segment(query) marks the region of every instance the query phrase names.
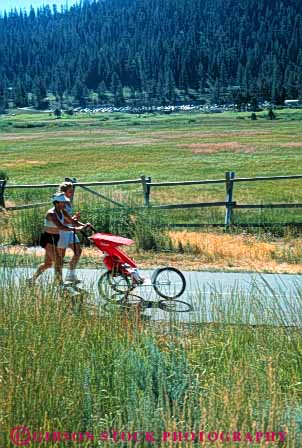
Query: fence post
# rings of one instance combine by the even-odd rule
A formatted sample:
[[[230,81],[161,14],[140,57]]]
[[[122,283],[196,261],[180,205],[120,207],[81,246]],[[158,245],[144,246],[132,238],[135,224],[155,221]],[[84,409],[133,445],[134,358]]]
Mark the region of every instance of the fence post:
[[[6,208],[5,207],[4,193],[6,182],[6,180],[0,180],[0,207]]]
[[[234,182],[233,181],[235,177],[235,172],[227,172],[225,173],[226,183],[226,202],[225,225],[226,227],[230,225],[232,221],[232,212],[233,192],[233,186]]]
[[[151,185],[146,185],[147,189],[148,201],[148,206],[150,206],[150,201],[151,189]],[[149,176],[147,177],[146,178],[146,182],[151,183],[151,177]]]
[[[144,197],[144,203],[145,207],[149,207],[149,203],[150,189],[148,185],[146,183],[150,178],[146,178],[145,175],[141,175],[141,179],[143,191]]]

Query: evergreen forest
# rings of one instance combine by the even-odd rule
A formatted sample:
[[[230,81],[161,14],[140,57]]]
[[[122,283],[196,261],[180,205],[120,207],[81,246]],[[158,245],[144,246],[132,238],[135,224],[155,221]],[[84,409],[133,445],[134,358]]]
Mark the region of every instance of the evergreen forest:
[[[68,99],[71,103],[83,106],[89,102],[118,105],[131,104],[159,105],[174,104],[180,101],[198,101],[202,103],[255,103],[266,100],[276,104],[283,104],[285,99],[302,98],[302,0],[100,0],[82,2],[68,9],[45,6],[38,9],[5,11],[0,18],[0,110],[6,109],[9,99],[18,107],[33,105],[39,109],[45,109],[49,106],[48,99],[50,95],[62,103]]]

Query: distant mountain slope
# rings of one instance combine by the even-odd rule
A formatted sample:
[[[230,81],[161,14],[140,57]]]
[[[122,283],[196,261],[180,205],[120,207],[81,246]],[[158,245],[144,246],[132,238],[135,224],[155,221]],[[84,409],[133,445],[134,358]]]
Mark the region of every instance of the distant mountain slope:
[[[128,98],[139,99],[144,102],[174,102],[180,94],[185,97],[195,92],[196,97],[208,96],[212,101],[220,102],[227,96],[236,99],[244,98],[249,100],[262,98],[282,102],[284,98],[295,98],[302,95],[302,0],[105,0],[76,6],[63,13],[44,7],[28,14],[12,12],[0,19],[0,104],[7,100],[7,88],[12,87],[11,91],[17,105],[27,105],[27,92],[32,92],[42,100],[48,90],[59,97],[68,94],[82,102],[90,89],[98,93],[98,99],[105,101],[110,91],[116,103],[123,103],[126,86]]]

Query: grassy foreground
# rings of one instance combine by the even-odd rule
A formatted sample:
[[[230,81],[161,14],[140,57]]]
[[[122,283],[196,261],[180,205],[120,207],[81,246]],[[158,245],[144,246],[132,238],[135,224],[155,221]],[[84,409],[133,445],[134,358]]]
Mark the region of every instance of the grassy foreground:
[[[137,321],[137,315],[104,314],[103,310],[75,312],[49,284],[35,290],[26,288],[22,281],[16,290],[14,279],[5,271],[1,274],[0,297],[1,312],[0,319],[0,427],[1,447],[14,446],[9,440],[11,430],[18,425],[27,427],[31,433],[31,446],[54,447],[62,446],[63,442],[53,440],[53,432],[77,433],[77,446],[94,447],[99,446],[99,434],[106,433],[113,437],[113,432],[117,431],[116,439],[103,440],[101,446],[123,446],[121,433],[149,432],[153,434],[154,442],[146,440],[138,446],[197,446],[190,442],[191,433],[205,433],[203,442],[197,440],[197,445],[214,446],[217,432],[226,446],[274,446],[299,447],[301,442],[302,400],[302,341],[300,329],[283,328],[285,318],[281,311],[275,312],[274,321],[280,327],[241,325],[250,322],[250,317],[243,315],[241,303],[249,299],[256,325],[265,313],[273,313],[267,307],[264,293],[259,290],[248,298],[233,290],[232,303],[221,305],[219,291],[214,294],[209,309],[214,319],[226,324],[181,324],[173,315],[167,324],[154,324]],[[302,325],[301,318],[289,306],[288,312],[295,317],[296,324]],[[201,310],[204,306],[201,290],[199,299]],[[234,438],[233,433],[240,432],[242,439]],[[42,438],[49,432],[49,442]],[[171,434],[164,442],[164,432]],[[27,433],[23,432],[21,440],[26,440]],[[85,435],[79,444],[80,433]],[[32,437],[41,438],[39,444]],[[136,445],[132,440],[127,446]]]

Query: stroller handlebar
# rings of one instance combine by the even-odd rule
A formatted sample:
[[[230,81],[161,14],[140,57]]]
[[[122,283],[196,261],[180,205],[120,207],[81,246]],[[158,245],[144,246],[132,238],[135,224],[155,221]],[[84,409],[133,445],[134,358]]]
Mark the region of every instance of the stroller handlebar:
[[[85,230],[81,230],[80,233],[85,237],[88,239],[89,237]],[[90,226],[86,228],[89,228],[94,232],[96,233],[98,231],[92,226]]]

